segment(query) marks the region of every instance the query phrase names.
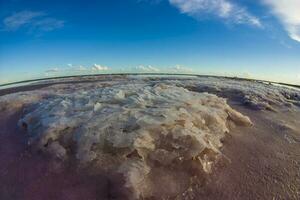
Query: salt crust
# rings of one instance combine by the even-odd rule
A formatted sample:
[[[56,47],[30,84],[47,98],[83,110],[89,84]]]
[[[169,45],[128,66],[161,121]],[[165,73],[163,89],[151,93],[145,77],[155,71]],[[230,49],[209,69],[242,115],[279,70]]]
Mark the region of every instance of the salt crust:
[[[48,96],[37,103],[28,107],[25,115],[20,121],[20,125],[26,125],[30,138],[28,143],[58,158],[66,160],[73,156],[77,158],[81,164],[88,164],[92,162],[96,162],[105,169],[118,171],[126,177],[126,186],[132,189],[137,197],[146,193],[141,186],[145,184],[153,166],[160,166],[165,167],[180,163],[198,160],[198,164],[205,173],[211,173],[213,164],[222,155],[220,151],[222,145],[221,141],[229,131],[229,123],[244,126],[251,126],[252,124],[249,118],[231,108],[224,99],[212,94],[192,92],[184,88],[160,83],[152,85],[146,84],[130,84],[80,90],[67,94],[62,93]]]

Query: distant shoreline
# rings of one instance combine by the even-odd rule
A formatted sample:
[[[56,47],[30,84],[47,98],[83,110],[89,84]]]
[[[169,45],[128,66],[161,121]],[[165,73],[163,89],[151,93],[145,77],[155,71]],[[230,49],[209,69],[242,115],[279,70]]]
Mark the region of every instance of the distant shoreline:
[[[12,90],[17,92],[17,91],[25,89],[29,87],[31,88],[34,87],[44,87],[53,84],[57,84],[55,83],[42,83],[39,85],[26,85],[16,86],[19,84],[32,83],[42,81],[53,80],[57,80],[67,78],[91,77],[113,76],[127,76],[131,75],[136,76],[141,76],[145,75],[154,76],[187,76],[202,77],[223,78],[236,80],[245,81],[251,81],[264,83],[271,84],[279,84],[279,85],[291,87],[296,89],[300,89],[300,85],[291,84],[279,82],[263,80],[246,78],[235,77],[223,76],[211,75],[189,74],[184,74],[164,73],[115,73],[111,74],[99,74],[77,75],[63,76],[55,77],[43,78],[26,80],[22,81],[13,82],[4,84],[0,84],[0,96],[4,95],[8,93],[13,93]],[[2,89],[1,87],[5,87],[7,86],[13,86],[11,87]],[[80,82],[91,82],[89,81],[77,81]],[[78,82],[76,81],[70,81],[71,83],[74,82]],[[64,83],[66,82],[61,82],[58,84]],[[15,87],[12,85],[16,85]]]

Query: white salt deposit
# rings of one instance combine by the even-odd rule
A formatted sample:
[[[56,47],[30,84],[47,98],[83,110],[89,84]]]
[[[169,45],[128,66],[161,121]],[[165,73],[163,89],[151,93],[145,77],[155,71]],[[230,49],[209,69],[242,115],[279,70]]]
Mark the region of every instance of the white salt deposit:
[[[107,168],[123,172],[126,179],[126,185],[134,190],[137,196],[145,192],[138,186],[147,180],[147,175],[151,170],[151,166],[168,166],[178,162],[188,162],[196,159],[206,173],[211,173],[213,163],[221,156],[220,148],[222,145],[221,140],[229,130],[228,123],[232,122],[238,125],[248,126],[252,125],[250,119],[234,110],[227,104],[225,99],[206,93],[198,93],[189,91],[183,88],[164,84],[157,84],[153,86],[146,84],[128,84],[122,86],[118,85],[110,87],[98,88],[87,90],[80,90],[72,93],[55,95],[48,97],[35,106],[30,107],[20,124],[26,124],[30,137],[29,143],[59,158],[66,159],[75,151],[76,157],[81,163],[87,164],[95,160],[101,165],[105,165],[113,160],[117,161]],[[74,149],[70,150],[72,144],[76,143]]]

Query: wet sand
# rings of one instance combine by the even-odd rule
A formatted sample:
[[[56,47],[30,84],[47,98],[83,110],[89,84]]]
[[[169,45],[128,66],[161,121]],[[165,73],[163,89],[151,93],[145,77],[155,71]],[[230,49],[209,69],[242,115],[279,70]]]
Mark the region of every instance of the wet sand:
[[[244,128],[237,127],[225,138],[222,152],[230,159],[230,163],[216,165],[215,171],[204,185],[192,185],[187,192],[178,196],[177,199],[293,199],[300,199],[300,109],[296,107],[293,111],[283,110],[276,112],[251,110],[241,105],[233,100],[228,102],[232,107],[251,118],[254,123],[254,127]],[[27,199],[25,200],[52,199],[126,199],[128,195],[122,186],[122,180],[119,176],[114,180],[109,179],[106,174],[99,172],[95,175],[91,175],[87,170],[75,169],[70,163],[67,167],[38,152],[33,152],[26,146],[26,133],[17,127],[17,122],[21,115],[22,108],[17,113],[1,112],[0,117],[0,158],[1,162],[0,169],[0,199],[10,200]],[[37,89],[42,86],[30,86],[27,90]]]

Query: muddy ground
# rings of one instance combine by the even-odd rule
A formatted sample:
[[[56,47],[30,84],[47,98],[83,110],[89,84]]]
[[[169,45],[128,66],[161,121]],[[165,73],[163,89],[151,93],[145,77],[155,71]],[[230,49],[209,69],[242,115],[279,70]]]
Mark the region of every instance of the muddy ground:
[[[252,110],[231,99],[228,103],[237,110],[251,118],[254,126],[249,128],[237,127],[225,138],[222,151],[230,162],[216,165],[215,170],[204,185],[193,185],[183,194],[178,194],[177,199],[239,199],[244,200],[251,199],[300,199],[300,109],[296,107],[292,109],[277,108],[278,112]],[[122,177],[108,175],[100,172],[93,176],[85,169],[76,169],[72,163],[64,164],[51,159],[39,152],[32,152],[26,143],[26,133],[16,125],[22,113],[22,109],[14,113],[5,112],[0,114],[0,199],[11,200],[66,200],[87,199],[127,199],[129,191],[121,187],[123,183]]]

